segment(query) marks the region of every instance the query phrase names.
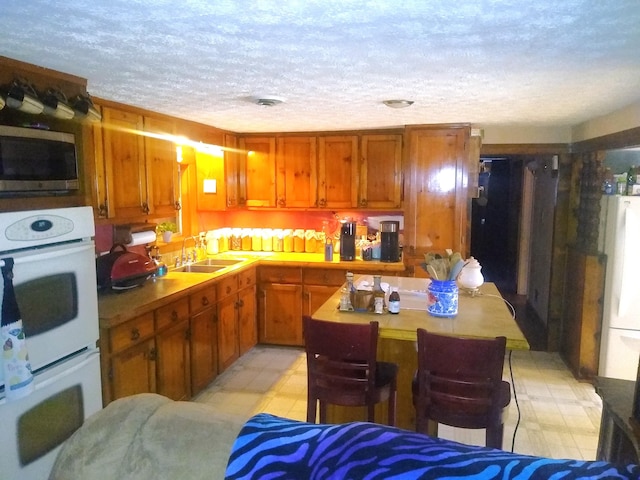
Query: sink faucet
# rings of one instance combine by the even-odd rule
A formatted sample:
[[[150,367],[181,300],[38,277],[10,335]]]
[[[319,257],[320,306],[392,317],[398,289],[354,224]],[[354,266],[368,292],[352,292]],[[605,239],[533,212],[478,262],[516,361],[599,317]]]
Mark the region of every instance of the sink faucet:
[[[189,238],[190,239],[194,241],[194,252],[198,251],[197,250],[197,241],[198,241],[197,237],[193,236],[185,236],[182,243],[181,257],[181,264],[184,265],[188,263],[190,263],[191,255],[185,253],[185,250],[186,242]],[[197,255],[194,255],[194,261],[197,261]]]

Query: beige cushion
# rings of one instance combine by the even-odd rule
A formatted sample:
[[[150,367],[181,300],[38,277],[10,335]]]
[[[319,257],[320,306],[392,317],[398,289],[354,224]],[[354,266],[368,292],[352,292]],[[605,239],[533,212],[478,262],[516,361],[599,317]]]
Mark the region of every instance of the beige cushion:
[[[87,480],[100,479],[152,479],[156,480],[181,478],[196,479],[210,479],[223,478],[231,447],[246,419],[218,413],[212,406],[189,402],[176,402],[157,394],[141,394],[117,400],[89,418],[81,428],[64,444],[51,473],[50,479],[57,480],[75,478]]]

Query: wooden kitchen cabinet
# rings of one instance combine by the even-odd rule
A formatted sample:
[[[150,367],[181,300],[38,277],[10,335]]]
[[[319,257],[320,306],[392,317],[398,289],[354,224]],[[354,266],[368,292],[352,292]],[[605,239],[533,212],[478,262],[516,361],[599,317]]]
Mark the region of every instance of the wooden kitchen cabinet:
[[[144,146],[144,140],[142,136],[131,132],[141,131],[143,127],[143,119],[142,115],[109,107],[102,107],[102,114],[102,144],[104,151],[99,153],[104,155],[104,166],[106,174],[106,209],[108,218],[128,218],[143,215],[149,212]]]
[[[130,221],[145,220],[150,216],[157,218],[172,217],[180,207],[179,184],[179,170],[174,143],[155,136],[173,135],[175,131],[174,122],[168,118],[144,116],[140,113],[108,105],[101,107],[103,119],[101,123],[93,127],[95,166],[94,204],[97,218],[122,219]],[[150,136],[143,135],[143,131],[154,134]]]
[[[243,171],[245,196],[245,205],[249,207],[277,207],[276,174],[276,142],[275,137],[242,137],[239,142],[241,150],[245,151],[240,168]]]
[[[110,372],[108,378],[110,385],[112,399],[121,398],[127,396],[141,393],[156,392],[156,369],[155,354],[156,352],[154,339],[149,339],[139,343],[132,347],[118,354],[113,356],[110,362]]]
[[[251,344],[252,340],[256,335],[255,291],[256,277],[255,269],[251,269],[224,279],[219,282],[217,287],[218,307],[218,336],[219,372],[223,371],[240,357],[241,348],[245,351],[251,348],[255,343]]]
[[[278,207],[294,208],[299,207],[317,207],[317,186],[318,182],[317,171],[317,140],[316,136],[292,137],[278,137],[276,150],[277,176],[277,201]]]
[[[300,268],[284,267],[259,267],[258,319],[259,342],[269,344],[301,346],[304,344],[302,334],[302,273]]]
[[[163,307],[156,309],[154,315],[156,324],[157,372],[157,392],[174,400],[183,400],[191,397],[190,353],[189,336],[189,299],[184,297]]]
[[[303,302],[302,315],[311,315],[323,304],[328,300],[345,281],[346,270],[308,268],[303,269]]]
[[[402,193],[402,173],[401,169],[402,151],[402,135],[390,134],[386,135],[361,135],[360,184],[358,206],[362,208],[377,209],[397,209],[401,207]]]
[[[105,405],[115,399],[139,393],[156,392],[156,348],[154,334],[154,314],[150,312],[134,318],[109,330],[102,330],[100,334],[101,364],[103,383],[103,401]]]
[[[211,286],[189,295],[190,311],[190,341],[191,387],[192,395],[196,395],[217,377],[218,369],[218,336],[216,294],[216,286]]]
[[[354,134],[344,136],[321,136],[318,140],[318,208],[355,208],[358,204],[359,179],[358,170],[358,137]]]
[[[469,246],[467,242],[467,216],[469,200],[467,189],[469,164],[468,143],[471,128],[467,125],[454,126],[407,127],[407,163],[404,168],[405,189],[404,206],[404,242],[403,257],[410,270],[425,259],[423,254],[428,251],[442,252],[448,248],[461,253],[464,259],[468,256]]]
[[[146,177],[149,183],[148,188],[150,213],[160,217],[168,217],[175,216],[177,211],[180,207],[179,182],[179,167],[176,156],[176,145],[171,141],[153,136],[149,136],[144,138],[145,146],[145,155]],[[144,116],[144,131],[162,136],[174,135],[175,131],[174,123],[169,120]]]

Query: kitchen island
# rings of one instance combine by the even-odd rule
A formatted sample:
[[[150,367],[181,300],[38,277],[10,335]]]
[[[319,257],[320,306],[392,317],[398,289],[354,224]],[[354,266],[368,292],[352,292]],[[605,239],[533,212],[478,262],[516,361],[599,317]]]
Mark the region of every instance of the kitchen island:
[[[415,426],[415,411],[412,403],[411,382],[417,366],[417,352],[416,348],[417,328],[422,328],[438,333],[480,338],[507,337],[507,349],[529,349],[528,342],[519,328],[511,311],[494,284],[486,283],[480,287],[479,292],[472,296],[470,293],[460,290],[458,314],[455,318],[439,318],[431,316],[426,312],[428,279],[404,277],[390,277],[382,276],[382,282],[399,288],[401,303],[400,313],[396,315],[364,312],[345,312],[338,310],[341,288],[319,308],[312,314],[315,319],[348,323],[367,323],[376,319],[379,323],[379,331],[378,356],[380,360],[394,362],[399,365],[397,411],[397,427],[413,430]],[[329,407],[329,417],[331,422],[341,422],[366,419],[365,409]],[[377,407],[376,418],[384,419],[382,406]],[[368,280],[366,275],[356,278],[355,284]]]

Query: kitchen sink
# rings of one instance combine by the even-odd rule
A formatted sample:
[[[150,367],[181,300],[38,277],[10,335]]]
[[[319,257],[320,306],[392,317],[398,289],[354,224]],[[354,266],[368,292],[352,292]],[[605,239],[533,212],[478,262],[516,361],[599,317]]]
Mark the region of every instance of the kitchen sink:
[[[220,270],[225,268],[227,266],[212,265],[188,264],[190,265],[185,265],[171,270],[174,272],[181,272],[202,273],[212,273]]]
[[[172,271],[177,272],[206,273],[212,273],[245,261],[245,259],[214,259],[210,258],[210,259],[203,260],[186,265],[174,268]]]
[[[212,267],[227,267],[235,265],[242,262],[246,260],[245,258],[239,259],[216,259],[211,258],[199,261],[191,264],[195,266]]]

